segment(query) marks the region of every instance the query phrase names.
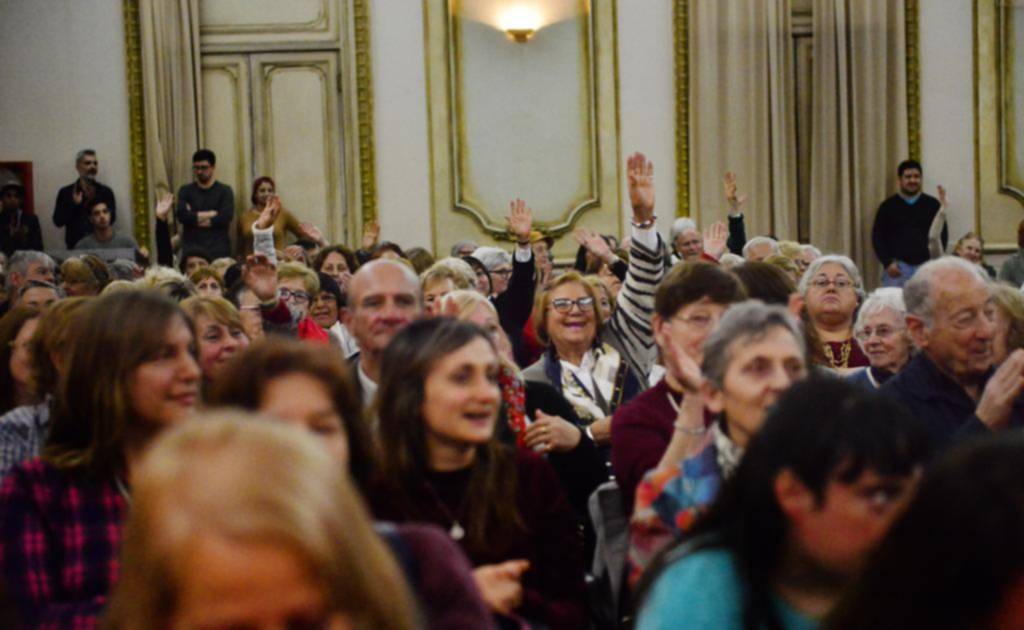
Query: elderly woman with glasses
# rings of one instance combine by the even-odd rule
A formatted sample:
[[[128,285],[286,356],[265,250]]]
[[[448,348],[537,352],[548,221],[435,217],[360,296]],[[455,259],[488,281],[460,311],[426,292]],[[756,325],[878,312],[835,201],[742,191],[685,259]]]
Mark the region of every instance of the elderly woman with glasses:
[[[654,228],[653,209],[653,166],[639,152],[627,160],[627,178],[633,213],[630,256],[625,281],[619,293],[610,319],[606,323],[601,316],[598,292],[578,272],[571,271],[554,280],[537,298],[532,317],[539,341],[549,348],[540,359],[523,371],[525,380],[545,382],[555,387],[572,404],[581,420],[587,425],[586,433],[600,445],[607,445],[610,440],[611,416],[620,404],[628,401],[647,387],[649,373],[656,357],[651,321],[654,310],[654,290],[665,274],[664,244]]]
[[[821,344],[825,359],[825,367],[840,370],[869,366],[870,361],[854,337],[854,324],[858,306],[863,296],[863,286],[859,270],[849,257],[838,255],[826,255],[815,260],[808,268],[801,279],[798,290],[804,301],[803,315],[806,325],[812,326]]]
[[[856,338],[869,358],[870,365],[848,377],[853,382],[873,390],[877,388],[907,364],[911,356],[912,344],[905,323],[906,309],[900,288],[880,288],[871,293],[860,308],[854,329]]]

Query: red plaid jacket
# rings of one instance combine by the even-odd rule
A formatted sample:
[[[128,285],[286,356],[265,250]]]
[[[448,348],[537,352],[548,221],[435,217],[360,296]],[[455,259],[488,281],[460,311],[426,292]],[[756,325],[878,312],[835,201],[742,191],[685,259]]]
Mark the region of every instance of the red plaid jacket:
[[[20,623],[26,627],[84,629],[97,627],[99,616],[119,575],[118,555],[127,505],[113,480],[103,481],[91,480],[82,475],[65,473],[38,458],[13,468],[0,484],[0,576],[17,607]]]

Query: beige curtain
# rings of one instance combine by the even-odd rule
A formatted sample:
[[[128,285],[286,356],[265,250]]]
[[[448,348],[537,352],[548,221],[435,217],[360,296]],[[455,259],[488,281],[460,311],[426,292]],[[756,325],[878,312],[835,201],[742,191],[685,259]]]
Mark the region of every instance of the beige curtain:
[[[691,0],[689,7],[691,181],[693,215],[703,227],[727,214],[721,180],[726,170],[737,172],[740,191],[751,194],[745,210],[748,236],[771,233],[782,238],[795,238],[797,229],[791,21],[790,0]]]
[[[810,220],[811,242],[824,251],[848,254],[860,267],[868,286],[876,286],[879,281],[879,267],[871,245],[871,227],[878,204],[893,191],[896,166],[908,153],[904,0],[814,0],[814,80],[811,161]]]
[[[143,87],[146,154],[149,190],[157,196],[167,191],[176,192],[177,188],[191,180],[191,155],[201,144],[201,97],[198,0],[140,0],[140,21],[143,62]]]

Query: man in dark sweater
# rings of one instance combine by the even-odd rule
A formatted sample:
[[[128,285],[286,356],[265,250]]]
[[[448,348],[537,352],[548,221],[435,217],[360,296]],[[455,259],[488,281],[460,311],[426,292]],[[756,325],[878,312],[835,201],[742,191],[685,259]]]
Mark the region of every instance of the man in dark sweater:
[[[193,154],[193,162],[194,182],[183,186],[179,189],[176,216],[183,227],[182,236],[182,249],[198,248],[207,252],[214,258],[231,257],[229,230],[234,214],[234,195],[230,187],[215,180],[215,154],[207,149],[200,149]]]
[[[76,169],[80,175],[76,181],[60,189],[57,196],[53,217],[54,224],[58,227],[65,227],[65,242],[67,250],[73,249],[78,242],[92,232],[92,226],[90,222],[90,209],[95,202],[103,202],[110,211],[110,225],[116,224],[116,203],[113,191],[96,180],[98,169],[98,160],[95,150],[86,148],[80,151],[76,157]]]
[[[918,267],[929,260],[928,234],[940,206],[939,200],[922,192],[922,169],[920,163],[914,160],[905,160],[898,165],[899,192],[882,202],[877,211],[872,230],[872,239],[875,252],[883,268],[882,280],[884,286],[901,287],[911,278]],[[941,244],[944,252],[948,242],[948,228],[943,226],[941,234]]]

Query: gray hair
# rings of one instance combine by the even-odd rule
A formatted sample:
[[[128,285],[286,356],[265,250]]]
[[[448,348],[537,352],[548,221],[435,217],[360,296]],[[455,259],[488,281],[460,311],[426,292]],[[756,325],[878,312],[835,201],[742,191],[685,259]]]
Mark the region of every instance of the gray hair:
[[[76,153],[76,164],[82,161],[83,158],[88,155],[96,156],[96,151],[91,148],[84,148]]]
[[[25,284],[19,289],[17,297],[20,299],[28,290],[39,288],[48,289],[54,291],[58,298],[58,299],[66,297],[62,289],[52,283],[38,280],[31,280]]]
[[[821,258],[822,254],[821,250],[814,246],[810,244],[802,244],[801,247],[801,252],[805,253],[809,252],[813,254],[817,258]]]
[[[719,264],[726,269],[730,269],[743,264],[746,262],[742,257],[731,252],[724,252],[719,260]]]
[[[138,267],[135,262],[125,259],[117,259],[107,264],[109,269],[112,279],[124,280],[131,281],[135,279],[135,273]]]
[[[840,265],[851,279],[854,286],[854,290],[857,295],[859,300],[863,300],[865,294],[861,275],[856,265],[849,257],[835,254],[829,254],[818,258],[811,262],[807,269],[801,278],[798,287],[798,291],[801,296],[806,297],[811,280],[820,272],[822,267],[827,264],[836,264]]]
[[[501,264],[512,264],[512,258],[509,253],[497,247],[484,246],[478,248],[473,252],[472,256],[480,261],[488,271],[492,271]]]
[[[866,325],[867,319],[887,309],[894,313],[900,326],[904,325],[906,310],[902,289],[894,287],[884,287],[875,290],[869,295],[860,307],[854,327],[855,334],[859,333]]]
[[[704,343],[704,352],[702,370],[705,377],[716,389],[722,389],[726,372],[733,358],[732,348],[763,338],[771,329],[782,328],[792,335],[800,350],[801,355],[806,363],[806,348],[802,332],[791,314],[781,306],[767,305],[758,300],[749,300],[730,307],[725,313],[717,326]]]
[[[460,240],[453,245],[450,252],[452,257],[461,257],[461,250],[464,248],[472,247],[474,250],[478,248],[478,244],[471,240]]]
[[[758,245],[766,244],[770,245],[773,254],[779,254],[780,252],[778,242],[773,238],[766,236],[755,236],[746,242],[742,249],[742,254],[745,259],[747,259],[749,255],[750,249]]]
[[[423,286],[440,278],[451,278],[457,289],[471,288],[475,286],[476,278],[475,272],[469,264],[460,258],[454,257],[446,257],[436,261],[427,269],[420,274],[420,281]]]
[[[930,326],[933,319],[935,305],[932,296],[932,289],[938,275],[945,273],[953,273],[960,272],[974,277],[988,288],[989,280],[986,273],[982,267],[955,256],[946,256],[929,261],[922,265],[904,286],[903,293],[907,314],[917,317]]]
[[[6,288],[9,293],[13,288],[11,276],[16,273],[23,277],[26,274],[30,266],[34,264],[40,264],[45,266],[52,271],[56,271],[56,264],[50,256],[43,252],[32,250],[21,250],[14,253],[9,260],[7,268]]]
[[[685,217],[675,219],[670,229],[670,240],[674,243],[677,237],[684,232],[690,230],[699,231],[696,223],[693,219]]]

